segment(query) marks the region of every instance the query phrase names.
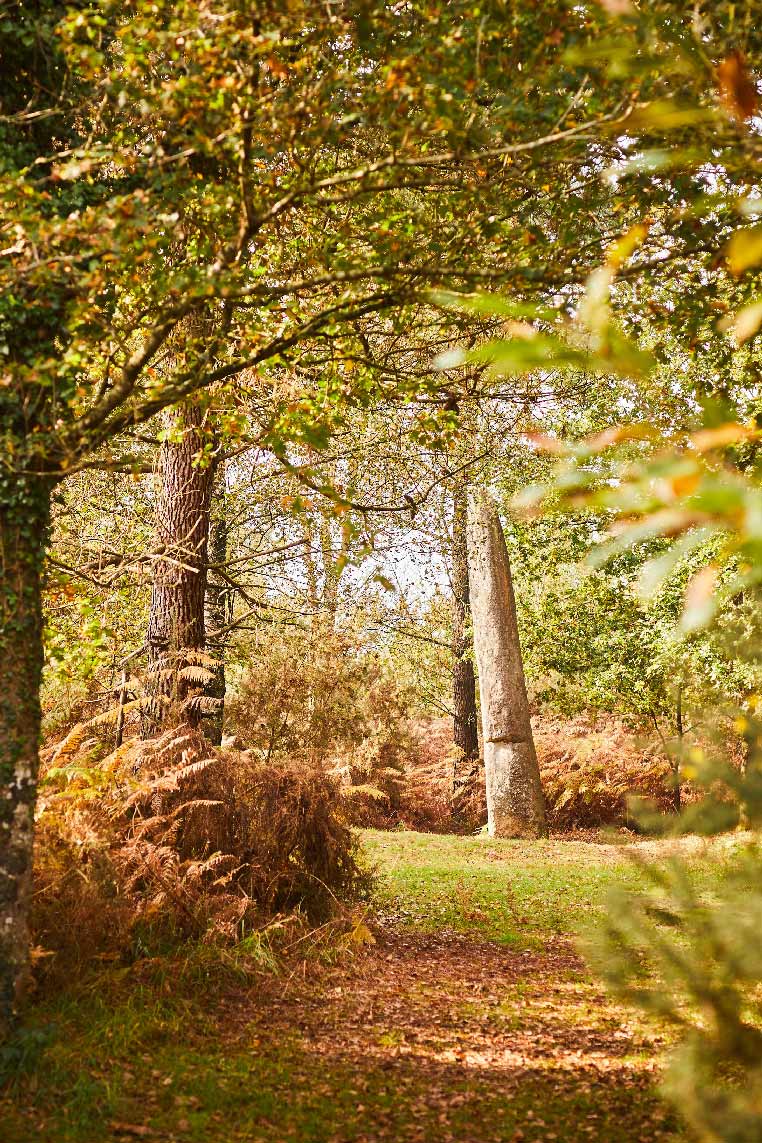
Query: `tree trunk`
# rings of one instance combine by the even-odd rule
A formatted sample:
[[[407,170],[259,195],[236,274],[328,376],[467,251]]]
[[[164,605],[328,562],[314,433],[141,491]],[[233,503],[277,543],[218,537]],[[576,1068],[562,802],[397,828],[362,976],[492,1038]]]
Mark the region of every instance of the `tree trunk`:
[[[489,833],[494,836],[517,837],[537,837],[546,834],[545,807],[531,727],[509,558],[500,519],[495,505],[486,494],[470,498],[468,512],[468,561],[475,648],[479,673]]]
[[[204,609],[207,574],[207,552],[209,532],[209,510],[213,468],[212,463],[198,464],[199,454],[209,440],[203,429],[201,412],[195,404],[184,404],[171,415],[170,426],[173,439],[162,442],[159,460],[159,489],[156,508],[156,541],[161,556],[155,562],[148,629],[149,696],[143,720],[143,736],[148,737],[159,732],[176,718],[198,725],[202,706],[190,698],[198,689],[198,656],[192,653],[204,651],[205,639]]]
[[[33,834],[41,718],[39,695],[43,657],[41,599],[42,568],[49,521],[50,485],[41,481],[18,482],[4,504],[0,503],[0,659],[3,675],[0,697],[0,953],[0,1041],[14,1024],[20,995],[27,974],[29,951],[28,913],[32,881]],[[0,478],[0,492],[9,492],[4,480]]]
[[[226,685],[225,672],[225,659],[228,637],[224,629],[230,620],[230,587],[215,568],[221,567],[227,559],[228,533],[226,506],[226,484],[224,462],[215,468],[209,536],[209,566],[206,585],[205,606],[206,650],[215,663],[208,668],[213,672],[213,678],[206,683],[205,697],[211,701],[211,708],[204,719],[204,732],[213,744],[219,745],[222,737],[224,714],[224,701]]]
[[[457,799],[471,780],[479,751],[474,667],[469,652],[471,641],[469,633],[470,612],[467,541],[467,494],[465,485],[459,481],[453,492],[452,577],[453,723],[453,741],[456,751],[453,763],[453,798]]]
[[[683,759],[684,743],[683,698],[683,686],[681,682],[677,687],[676,705],[677,752],[674,767],[674,776],[673,809],[676,814],[681,813],[681,768]]]

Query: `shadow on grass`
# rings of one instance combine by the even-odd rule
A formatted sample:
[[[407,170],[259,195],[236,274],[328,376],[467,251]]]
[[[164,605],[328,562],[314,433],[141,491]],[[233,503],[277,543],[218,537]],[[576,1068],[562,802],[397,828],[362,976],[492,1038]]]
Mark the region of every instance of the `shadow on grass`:
[[[680,1137],[654,1090],[654,1043],[631,1025],[590,979],[570,945],[551,941],[543,952],[517,951],[453,933],[430,934],[390,931],[375,946],[331,967],[307,968],[296,962],[290,971],[244,982],[196,978],[195,992],[182,998],[172,988],[171,974],[156,973],[149,983],[127,989],[111,1008],[96,1001],[89,1015],[83,999],[66,1013],[59,1007],[60,1032],[17,1083],[14,1096],[1,1107],[5,1143],[98,1143],[139,1138],[214,1143],[273,1143],[290,1139],[312,1143],[449,1143],[519,1143],[664,1140]]]

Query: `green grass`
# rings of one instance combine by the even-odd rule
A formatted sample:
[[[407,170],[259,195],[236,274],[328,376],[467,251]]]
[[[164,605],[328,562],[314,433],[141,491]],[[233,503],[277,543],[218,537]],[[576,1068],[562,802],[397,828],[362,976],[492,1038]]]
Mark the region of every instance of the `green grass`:
[[[628,855],[628,845],[595,846],[584,842],[545,840],[530,842],[496,839],[481,835],[471,837],[366,831],[363,838],[369,855],[378,865],[381,879],[379,894],[382,908],[403,924],[430,931],[443,927],[472,932],[502,943],[536,948],[550,934],[578,934],[603,912],[606,893],[614,884],[636,886],[641,882],[638,869]]]
[[[464,1074],[445,1069],[432,1081],[431,1071],[421,1078],[415,1066],[404,1063],[392,1073],[376,1070],[365,1075],[348,1062],[315,1057],[296,1041],[273,1049],[232,1053],[211,1045],[203,1051],[166,1045],[155,1050],[148,1063],[142,1057],[97,1064],[102,1074],[92,1079],[84,1074],[70,1087],[55,1081],[55,1101],[51,1100],[49,1079],[27,1092],[31,1114],[22,1118],[2,1108],[4,1143],[102,1143],[106,1138],[138,1138],[137,1131],[122,1132],[119,1125],[136,1128],[148,1125],[148,1138],[179,1139],[202,1143],[272,1143],[287,1138],[312,1143],[354,1139],[425,1140],[484,1138],[479,1133],[487,1120],[493,1125],[489,1138],[515,1139],[514,1132],[522,1125],[527,1143],[541,1143],[555,1130],[558,1139],[569,1139],[568,1125],[588,1122],[597,1126],[592,1138],[624,1143],[636,1138],[644,1109],[663,1119],[655,1100],[638,1090],[627,1092],[624,1099],[611,1100],[605,1086],[582,1093],[551,1074],[534,1078],[507,1099],[501,1090],[490,1091],[490,1073]]]
[[[663,1125],[665,1114],[647,1083],[636,1086],[610,1077],[587,1083],[544,1060],[514,1091],[508,1073],[446,1057],[459,1023],[517,1034],[551,1011],[564,1028],[591,1037],[610,1035],[623,1018],[588,975],[576,969],[519,977],[496,1000],[453,989],[449,1023],[425,1050],[407,1045],[392,1012],[371,1010],[359,1049],[343,1052],[340,1031],[331,1048],[320,1049],[301,1028],[301,1011],[296,1000],[274,1032],[268,991],[278,995],[295,969],[291,961],[277,970],[271,951],[254,943],[236,953],[197,946],[129,966],[104,968],[31,1009],[13,1077],[0,1101],[2,1143],[92,1143],[133,1138],[222,1143],[354,1140],[554,1140],[607,1139],[612,1143],[673,1138]],[[622,846],[596,847],[573,841],[517,842],[365,830],[363,837],[370,859],[379,867],[379,911],[416,940],[440,930],[455,930],[540,959],[564,937],[577,933],[602,911],[606,890],[614,884],[637,884],[639,875]],[[322,1002],[340,1030],[356,999],[346,987],[336,995],[327,987]],[[427,978],[406,982],[406,1004],[425,1006],[441,983]],[[652,1050],[637,1035],[621,1060],[635,1060]],[[313,967],[318,997],[322,975],[341,982],[341,963],[332,969]],[[386,972],[382,949],[375,971]],[[117,1124],[141,1130],[123,1135]]]

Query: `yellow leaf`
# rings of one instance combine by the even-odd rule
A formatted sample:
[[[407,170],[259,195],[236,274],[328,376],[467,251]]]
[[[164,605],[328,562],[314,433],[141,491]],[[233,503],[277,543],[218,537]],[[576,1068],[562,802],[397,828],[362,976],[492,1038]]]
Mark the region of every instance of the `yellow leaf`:
[[[355,926],[350,934],[350,939],[351,943],[361,947],[375,945],[376,941],[371,931],[364,921],[360,921]]]
[[[599,0],[600,6],[609,14],[615,16],[632,14],[636,10],[630,0]]]
[[[613,445],[625,442],[654,439],[657,435],[652,427],[640,424],[627,424],[608,428],[588,438],[583,442],[585,449],[591,452],[601,452]]]
[[[699,483],[701,476],[697,473],[689,473],[673,477],[670,482],[673,491],[676,496],[681,497],[689,495],[695,490]]]
[[[525,340],[530,340],[537,337],[538,332],[536,328],[526,321],[516,320],[511,319],[505,323],[505,329],[508,336]]]
[[[51,957],[56,955],[54,951],[45,949],[44,947],[37,945],[39,946],[33,946],[29,951],[29,956],[33,964],[40,960]]]
[[[683,614],[681,620],[682,631],[691,632],[705,626],[712,617],[715,609],[714,600],[719,573],[718,567],[709,566],[699,570],[690,580],[686,591]]]
[[[757,265],[762,259],[762,224],[736,230],[728,243],[726,249],[726,256],[729,267],[734,274],[739,275],[749,268]]]
[[[693,446],[699,453],[723,447],[759,435],[759,431],[734,422],[730,422],[714,428],[701,430],[691,435],[690,439]]]
[[[718,325],[721,330],[730,332],[739,346],[756,334],[762,322],[762,300],[747,305],[736,314],[725,319]]]
[[[642,222],[631,227],[610,245],[607,252],[607,264],[617,270],[631,255],[647,236],[649,229],[649,225]]]
[[[729,113],[739,121],[744,121],[754,115],[759,103],[757,88],[754,78],[749,71],[743,55],[736,50],[723,60],[717,68],[717,77],[721,100]]]
[[[539,450],[565,456],[568,452],[567,446],[557,438],[538,432],[529,432],[525,434],[527,439]]]

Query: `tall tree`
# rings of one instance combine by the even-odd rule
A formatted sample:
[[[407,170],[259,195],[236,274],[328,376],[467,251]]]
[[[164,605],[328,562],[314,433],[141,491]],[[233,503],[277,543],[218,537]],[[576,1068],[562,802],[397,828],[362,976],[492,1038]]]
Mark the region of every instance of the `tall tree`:
[[[211,436],[204,428],[203,412],[198,403],[185,402],[167,417],[166,435],[159,450],[158,494],[156,504],[156,544],[158,556],[155,560],[147,637],[149,699],[146,706],[143,730],[147,737],[165,726],[168,708],[195,724],[200,721],[199,677],[205,673],[200,654],[205,648],[205,608],[207,582],[210,503],[213,477],[213,461],[207,451]]]
[[[205,664],[212,674],[204,687],[204,697],[210,701],[208,710],[204,710],[205,718],[204,726],[206,735],[214,744],[219,744],[222,738],[226,684],[226,658],[228,639],[227,627],[232,617],[231,587],[223,574],[228,555],[228,524],[225,462],[223,458],[214,464],[208,549],[208,566],[205,589],[205,633],[206,647],[210,661]]]
[[[452,630],[453,676],[452,698],[453,704],[453,742],[457,752],[453,766],[453,793],[455,801],[469,784],[479,751],[475,677],[470,650],[471,646],[470,627],[471,623],[469,581],[467,529],[467,504],[468,494],[466,481],[461,478],[455,481],[453,490],[452,553]]]

